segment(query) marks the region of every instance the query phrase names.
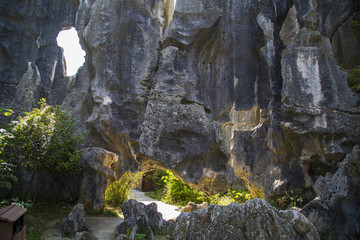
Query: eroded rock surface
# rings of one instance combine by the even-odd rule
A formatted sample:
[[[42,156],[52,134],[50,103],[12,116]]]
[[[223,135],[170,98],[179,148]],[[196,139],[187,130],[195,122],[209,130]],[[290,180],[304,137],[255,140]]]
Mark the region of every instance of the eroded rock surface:
[[[316,229],[312,223],[303,215],[295,210],[279,211],[277,210],[261,199],[251,199],[247,203],[240,205],[233,203],[227,206],[211,205],[207,208],[188,213],[182,213],[177,219],[170,231],[170,235],[176,240],[185,239],[205,239],[209,240],[214,239],[268,239],[320,239]]]
[[[53,103],[62,103],[62,107],[72,113],[82,130],[89,130],[84,147],[99,147],[116,154],[122,169],[135,171],[162,168],[172,169],[177,177],[208,193],[222,192],[242,179],[254,197],[265,198],[273,194],[279,194],[289,188],[311,188],[321,173],[317,172],[318,166],[336,167],[360,140],[359,95],[352,92],[347,85],[346,74],[337,64],[353,65],[360,64],[360,60],[352,55],[353,38],[346,34],[357,9],[355,0],[336,1],[324,0],[268,0],[253,1],[183,0],[177,2],[174,10],[174,0],[130,1],[100,0],[32,2],[27,5],[5,1],[0,4],[2,33],[0,55],[3,77],[1,81],[1,106],[16,104],[26,107],[33,105],[38,97],[48,95]],[[64,79],[60,50],[54,46],[56,34],[63,27],[74,26],[78,31],[82,47],[87,52],[85,64],[74,78]]]
[[[124,221],[116,227],[114,234],[114,239],[127,239],[134,240],[136,234],[145,234],[148,239],[155,239],[154,235],[159,235],[169,224],[173,222],[172,220],[168,221],[168,222],[162,218],[162,214],[157,211],[157,207],[156,203],[152,203],[148,205],[146,205],[133,199],[128,200],[130,201],[125,201],[121,206],[124,216]]]
[[[115,181],[117,178],[117,174],[124,173],[119,171],[118,164],[118,156],[111,152],[105,150],[101,148],[88,148],[83,150],[82,159],[83,176],[82,181],[80,188],[80,197],[79,202],[85,205],[85,207],[99,210],[103,210],[105,204],[105,200],[104,195],[106,190],[110,183]]]
[[[26,2],[18,0],[12,1],[6,0],[0,2],[0,72],[1,77],[0,98],[0,106],[11,108],[18,111],[29,110],[34,107],[40,98],[46,97],[51,104],[61,104],[65,97],[68,78],[64,76],[64,70],[62,52],[61,48],[57,45],[56,38],[60,30],[64,29],[75,24],[75,18],[79,3],[78,0],[34,1],[28,1]]]
[[[77,233],[86,231],[90,231],[89,227],[85,222],[84,218],[85,214],[84,206],[82,204],[78,204],[74,206],[74,207],[67,217],[63,222],[59,231],[59,235],[62,236],[67,236],[74,237]]]
[[[180,212],[182,213],[185,212],[191,212],[193,211],[202,209],[208,207],[208,203],[206,202],[201,203],[203,204],[198,204],[191,202],[189,202],[185,207],[181,208]]]
[[[360,200],[360,178],[359,174],[360,170],[360,150],[359,146],[356,146],[339,165],[338,169],[334,174],[328,173],[323,177],[321,177],[315,182],[314,189],[319,197],[308,204],[300,211],[315,225],[323,239],[359,239],[360,235],[360,210],[359,206]]]

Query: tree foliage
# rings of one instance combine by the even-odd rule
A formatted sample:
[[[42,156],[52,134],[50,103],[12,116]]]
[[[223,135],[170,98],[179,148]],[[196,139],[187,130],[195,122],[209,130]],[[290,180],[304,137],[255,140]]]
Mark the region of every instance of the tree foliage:
[[[354,68],[349,72],[348,79],[348,84],[352,90],[353,91],[359,93],[360,93],[360,66],[358,66]]]
[[[48,173],[56,177],[60,177],[66,174],[79,172],[81,168],[80,161],[80,157],[81,153],[79,149],[80,145],[83,140],[83,134],[77,133],[75,123],[71,116],[67,112],[61,111],[59,106],[48,106],[44,98],[39,101],[40,108],[35,108],[30,112],[26,112],[24,116],[20,116],[17,121],[13,121],[8,125],[6,131],[10,135],[4,138],[5,145],[3,153],[11,164],[16,164],[23,167],[32,174],[29,192],[30,194],[33,183],[34,177],[38,173],[38,183],[44,173]]]
[[[2,114],[7,117],[12,115],[13,114],[13,110],[11,109],[4,108],[0,107],[0,114]]]
[[[12,187],[12,181],[17,181],[17,177],[15,176],[15,172],[14,170],[16,166],[13,164],[5,160],[1,157],[5,148],[7,144],[6,140],[12,137],[12,135],[4,129],[1,128],[0,131],[0,189],[5,188],[11,189]],[[0,114],[4,114],[7,117],[12,115],[13,111],[10,109],[0,108]]]

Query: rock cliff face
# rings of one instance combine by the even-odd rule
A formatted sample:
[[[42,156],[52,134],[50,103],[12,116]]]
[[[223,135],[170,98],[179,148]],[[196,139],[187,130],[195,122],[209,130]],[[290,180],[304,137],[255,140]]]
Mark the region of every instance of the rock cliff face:
[[[338,169],[334,174],[328,173],[323,177],[318,178],[314,185],[314,189],[319,197],[315,199],[305,206],[301,211],[315,226],[323,239],[359,239],[360,235],[360,210],[359,206],[360,198],[360,178],[359,174],[360,166],[360,150],[359,146],[355,146],[354,148],[340,164]]]
[[[0,2],[0,74],[1,78],[0,83],[0,105],[17,110],[30,110],[37,102],[39,98],[46,97],[51,104],[61,104],[65,96],[68,78],[63,75],[64,70],[62,52],[61,48],[57,46],[56,38],[60,30],[73,26],[75,22],[75,18],[78,7],[78,0],[38,1],[5,0]]]
[[[319,175],[317,166],[336,166],[360,139],[359,95],[351,92],[346,82],[346,72],[337,65],[351,67],[360,63],[360,57],[351,50],[360,43],[348,30],[351,19],[355,16],[356,0],[333,1],[327,0],[235,0],[231,1],[207,0],[177,0],[175,9],[173,0],[99,0],[63,1],[33,1],[25,6],[22,2],[6,1],[0,2],[1,20],[1,106],[16,105],[21,101],[29,108],[41,95],[50,98],[52,103],[60,103],[75,116],[81,128],[90,130],[85,146],[103,148],[116,154],[123,170],[170,168],[179,177],[196,187],[210,193],[221,192],[242,179],[254,196],[264,197],[281,192],[288,188],[311,187]],[[55,36],[61,28],[75,25],[82,45],[87,54],[86,61],[74,79],[64,77],[60,50],[55,43]]]

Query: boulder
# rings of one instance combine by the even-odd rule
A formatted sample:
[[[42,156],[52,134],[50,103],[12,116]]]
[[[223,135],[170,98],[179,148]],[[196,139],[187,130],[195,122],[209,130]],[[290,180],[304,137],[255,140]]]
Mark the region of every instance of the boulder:
[[[83,150],[82,159],[81,159],[83,171],[84,171],[81,186],[79,202],[83,204],[86,208],[90,208],[100,210],[104,209],[105,200],[104,198],[105,192],[110,183],[116,180],[117,176],[116,172],[111,168],[115,169],[118,160],[118,156],[114,153],[104,150],[106,149],[99,148],[93,147],[95,148],[88,148]]]
[[[79,203],[79,204],[75,205],[72,210],[69,214],[64,220],[59,231],[59,235],[62,236],[66,236],[75,237],[77,233],[85,231],[90,231],[90,227],[86,224],[84,219],[85,213],[84,207],[83,205]]]
[[[314,185],[314,189],[319,197],[314,200],[305,206],[301,211],[317,228],[321,237],[328,240],[337,239],[341,240],[350,239],[359,239],[360,235],[360,150],[359,146],[355,146],[350,154],[348,154],[344,161],[339,164],[339,168],[334,174],[328,173],[317,180]]]
[[[161,231],[167,228],[168,224],[174,221],[166,221],[162,218],[162,214],[157,211],[157,207],[156,203],[152,203],[148,205],[146,205],[133,199],[128,200],[130,201],[125,201],[122,205],[122,209],[124,216],[124,221],[116,227],[114,234],[114,239],[124,239],[124,236],[128,236],[130,240],[134,239],[136,234],[146,234],[147,239],[155,239],[154,236],[156,234],[160,234]]]
[[[185,239],[202,239],[206,240],[219,239],[245,239],[249,240],[256,239],[268,240],[277,239],[303,239],[316,240],[320,239],[317,231],[313,224],[302,214],[295,210],[279,211],[270,205],[265,200],[259,199],[252,199],[241,205],[233,203],[227,206],[211,205],[207,208],[187,213],[180,214],[168,233],[176,240]]]
[[[185,207],[181,208],[180,212],[182,213],[185,212],[191,212],[193,211],[202,209],[208,206],[208,203],[206,202],[201,203],[203,204],[196,204],[192,202],[189,202]]]

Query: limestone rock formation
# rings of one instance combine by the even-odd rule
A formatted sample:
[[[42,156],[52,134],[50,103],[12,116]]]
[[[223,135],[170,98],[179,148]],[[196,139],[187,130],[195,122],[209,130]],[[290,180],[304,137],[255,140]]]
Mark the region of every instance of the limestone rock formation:
[[[78,232],[89,231],[91,231],[89,227],[85,222],[84,218],[85,214],[84,207],[82,204],[78,204],[74,206],[74,207],[67,217],[63,222],[59,231],[60,236],[69,236],[74,237]]]
[[[134,239],[135,234],[140,233],[145,234],[150,239],[155,239],[155,235],[166,229],[169,239],[204,239],[208,240],[215,239],[283,239],[320,239],[316,229],[312,223],[303,215],[296,210],[279,211],[261,199],[253,199],[244,204],[240,205],[233,203],[227,206],[211,205],[203,209],[191,212],[181,213],[177,218],[175,222],[171,220],[167,222],[162,219],[162,214],[157,212],[156,204],[145,205],[132,199],[123,203],[122,208],[124,213],[125,221],[117,226],[114,235],[114,239]]]
[[[170,221],[168,222],[162,218],[162,214],[157,211],[157,207],[156,203],[152,203],[148,205],[146,205],[133,199],[128,200],[130,201],[125,201],[122,205],[122,209],[124,216],[124,221],[116,227],[114,234],[114,239],[128,239],[133,240],[136,234],[146,234],[148,239],[155,239],[153,234],[158,234],[167,227]],[[127,238],[123,237],[127,236]]]
[[[62,103],[62,108],[71,112],[82,130],[90,130],[83,147],[100,147],[119,156],[116,165],[119,169],[134,170],[172,169],[177,177],[208,193],[223,192],[242,179],[254,197],[265,198],[273,194],[278,194],[290,188],[311,188],[320,174],[317,166],[335,168],[360,140],[360,127],[359,94],[353,93],[347,85],[346,72],[337,65],[342,63],[347,68],[360,64],[360,60],[352,49],[359,42],[350,32],[349,24],[356,15],[356,0],[333,1],[327,0],[269,0],[251,1],[187,0],[177,1],[174,9],[174,0],[89,0],[56,1],[33,1],[23,5],[20,1],[4,1],[0,2],[1,20],[0,56],[2,79],[0,83],[0,105],[10,107],[16,105],[26,108],[32,107],[39,97],[47,96],[51,103]],[[61,52],[54,42],[59,29],[76,26],[82,47],[86,52],[86,61],[76,76],[70,79],[64,77]]]
[[[0,74],[1,78],[0,97],[0,106],[7,107],[17,110],[31,110],[40,98],[44,97],[48,99],[50,104],[61,104],[65,97],[68,78],[64,77],[64,70],[62,52],[61,48],[57,46],[56,39],[59,31],[74,25],[79,2],[78,0],[34,1],[6,0],[0,2]]]
[[[360,38],[355,35],[353,28],[351,24],[352,21],[356,20],[359,13],[357,12],[339,27],[333,36],[331,40],[331,44],[334,55],[337,61],[338,65],[342,66],[343,68],[350,69],[358,65],[360,61]]]
[[[359,174],[360,170],[360,150],[359,146],[356,146],[339,165],[338,169],[334,174],[328,173],[323,177],[321,177],[315,182],[314,189],[319,197],[308,204],[300,211],[315,225],[323,239],[359,239],[360,235],[360,210],[359,206],[360,200],[360,178]]]
[[[111,152],[105,150],[101,148],[88,148],[83,150],[82,159],[83,176],[82,181],[80,188],[80,197],[79,201],[86,206],[84,207],[101,210],[105,207],[105,201],[104,196],[106,189],[110,183],[115,181],[117,178],[116,172],[118,159],[117,155]]]
[[[279,211],[277,210],[261,199],[251,199],[247,203],[240,205],[233,203],[227,206],[211,205],[207,208],[188,213],[182,213],[176,220],[170,231],[170,235],[176,240],[185,239],[204,239],[208,240],[215,239],[269,239],[313,239],[311,240],[320,239],[316,229],[312,223],[303,215],[295,210]]]
[[[169,168],[175,170],[177,176],[210,193],[223,191],[238,178],[242,178],[254,196],[263,197],[282,191],[287,188],[310,187],[318,176],[312,165],[321,164],[335,166],[350,150],[352,145],[359,141],[359,130],[357,126],[359,119],[358,96],[349,89],[346,82],[346,73],[339,68],[332,53],[330,39],[342,23],[351,17],[355,9],[353,0],[331,4],[327,1],[276,1],[244,1],[232,4],[213,1],[190,0],[178,2],[171,22],[162,39],[162,48],[159,66],[150,92],[141,134],[139,141],[141,153]]]
[[[202,209],[208,207],[208,203],[206,202],[201,203],[203,204],[198,204],[191,202],[189,202],[185,207],[181,208],[180,212],[182,213],[185,212],[191,212],[193,211]]]

